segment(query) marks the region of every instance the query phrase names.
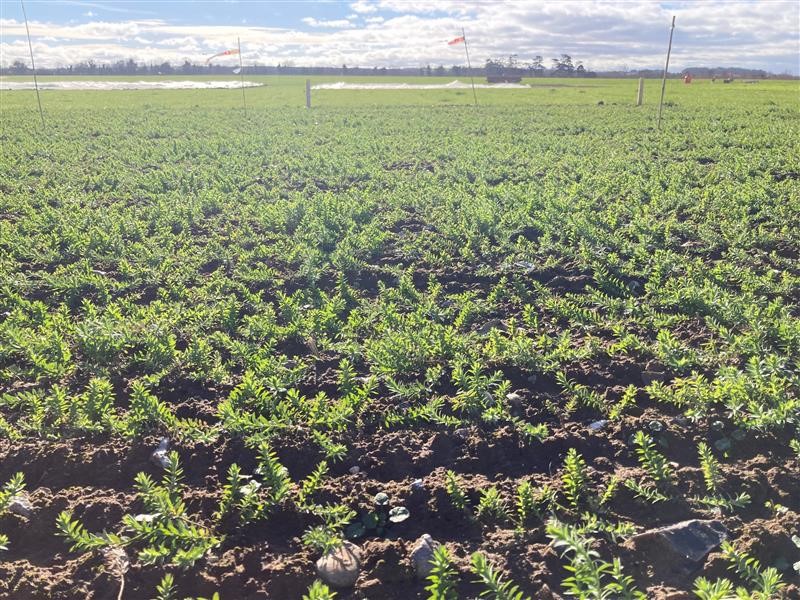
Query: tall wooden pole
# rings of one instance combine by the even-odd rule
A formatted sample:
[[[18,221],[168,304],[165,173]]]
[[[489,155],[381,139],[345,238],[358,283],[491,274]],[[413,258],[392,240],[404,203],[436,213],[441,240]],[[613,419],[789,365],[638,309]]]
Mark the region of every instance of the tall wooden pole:
[[[644,86],[644,79],[639,77],[638,84],[638,88],[637,95],[636,106],[641,106],[643,102]]]
[[[240,67],[240,76],[243,105],[244,116],[247,117],[246,101],[245,92],[244,77],[242,57],[240,41],[239,37],[237,37],[237,44],[239,57]]]
[[[34,82],[37,100],[42,126],[42,128],[45,128],[45,123],[38,85],[35,63],[30,34],[27,17],[23,0],[20,0],[25,22],[27,36],[31,61]]]
[[[675,16],[673,15],[670,33],[668,49],[664,71],[662,78],[662,83],[660,100],[658,113],[657,126],[657,131],[660,131],[662,116],[662,111],[665,92],[665,87],[671,51],[675,22]]]
[[[476,93],[475,88],[474,78],[471,71],[471,65],[468,50],[467,42],[464,28],[462,28],[462,35],[464,42],[466,57],[468,65],[468,70],[470,73],[471,84],[473,93],[474,103],[477,107],[477,97]]]

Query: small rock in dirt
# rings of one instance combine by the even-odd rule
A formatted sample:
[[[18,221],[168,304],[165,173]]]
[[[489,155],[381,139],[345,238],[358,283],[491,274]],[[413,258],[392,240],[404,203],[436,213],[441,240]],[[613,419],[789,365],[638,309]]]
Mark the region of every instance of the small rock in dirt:
[[[592,423],[587,427],[592,431],[599,431],[603,429],[608,425],[609,421],[605,419],[601,419]]]
[[[361,561],[361,549],[353,543],[345,541],[343,545],[330,551],[317,560],[316,567],[318,574],[325,583],[337,588],[345,588],[352,587],[357,580],[360,573]]]
[[[511,392],[506,394],[506,398],[511,405],[517,407],[521,406],[523,402],[523,396],[516,392]]]
[[[349,469],[349,473],[353,475],[357,475],[360,471],[360,467],[356,466],[354,466]]]
[[[537,375],[535,374],[533,374],[528,377],[527,376],[527,380],[531,385],[535,385],[538,379]]]
[[[422,479],[415,479],[411,484],[411,490],[414,491],[420,491],[424,489],[424,484]]]
[[[156,450],[153,451],[150,458],[155,465],[165,469],[169,467],[170,463],[168,453],[169,442],[168,438],[162,438],[159,445]]]
[[[504,332],[507,330],[507,326],[499,319],[491,319],[485,323],[479,328],[475,331],[479,335],[485,335],[491,332],[491,330],[496,329]]]
[[[656,381],[662,382],[666,381],[666,374],[662,372],[654,371],[642,371],[641,378],[644,385],[649,385]]]
[[[703,520],[693,519],[665,527],[646,531],[630,538],[629,542],[635,547],[640,546],[650,552],[656,551],[652,544],[658,544],[676,556],[679,562],[688,563],[686,567],[692,567],[703,560],[708,554],[722,543],[728,536],[727,530],[721,522],[716,520]]]
[[[468,428],[459,428],[454,431],[454,434],[458,437],[465,439],[469,437],[470,433]]]
[[[13,497],[8,504],[7,509],[10,512],[27,518],[32,515],[34,508],[29,496],[24,492]]]
[[[517,268],[522,270],[527,273],[534,273],[537,269],[537,265],[531,262],[527,261],[518,261],[512,265]]]
[[[424,534],[415,541],[410,557],[413,563],[416,575],[418,579],[425,579],[430,573],[432,569],[431,561],[433,556],[434,551],[440,544],[436,541],[428,534]]]
[[[550,588],[547,584],[542,584],[541,588],[540,588],[537,596],[537,600],[556,600],[557,597],[554,595]]]

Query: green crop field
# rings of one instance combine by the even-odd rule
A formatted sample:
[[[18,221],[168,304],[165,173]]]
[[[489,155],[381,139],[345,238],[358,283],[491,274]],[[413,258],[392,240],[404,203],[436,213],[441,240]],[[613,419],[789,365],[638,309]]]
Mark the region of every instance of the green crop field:
[[[661,81],[647,80],[644,106],[635,107],[636,81],[534,79],[526,89],[477,91],[479,106],[472,106],[472,90],[313,91],[313,109],[305,109],[305,78],[245,77],[266,85],[248,89],[245,117],[240,90],[43,91],[46,128],[41,129],[34,91],[0,91],[0,597],[26,599],[186,598],[261,599],[600,599],[766,599],[800,597],[800,88],[797,82],[668,82],[661,133],[654,127]],[[344,77],[311,81],[397,81]],[[696,546],[684,552],[679,543],[687,535]]]

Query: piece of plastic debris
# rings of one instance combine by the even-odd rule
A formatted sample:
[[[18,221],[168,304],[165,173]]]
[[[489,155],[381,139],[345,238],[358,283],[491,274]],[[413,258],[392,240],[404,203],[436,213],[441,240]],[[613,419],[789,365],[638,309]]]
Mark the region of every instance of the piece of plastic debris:
[[[155,465],[165,469],[169,468],[170,464],[169,456],[168,455],[169,439],[165,437],[161,439],[160,443],[156,450],[153,451],[151,455],[151,460]]]
[[[134,516],[134,520],[138,522],[148,523],[153,522],[158,515],[156,514],[139,514]]]

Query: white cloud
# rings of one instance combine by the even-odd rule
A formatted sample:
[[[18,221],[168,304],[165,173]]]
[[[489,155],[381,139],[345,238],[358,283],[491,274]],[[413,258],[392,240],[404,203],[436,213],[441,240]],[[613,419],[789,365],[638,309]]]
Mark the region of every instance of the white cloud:
[[[797,2],[681,2],[662,5],[654,2],[614,3],[591,1],[561,3],[533,1],[468,2],[445,0],[438,2],[383,0],[376,2],[357,1],[350,5],[353,12],[364,17],[361,26],[348,19],[322,20],[307,16],[298,29],[235,25],[177,25],[160,19],[94,20],[79,24],[30,22],[38,65],[57,66],[92,59],[96,62],[123,60],[182,62],[186,58],[198,62],[241,37],[244,60],[249,63],[333,66],[404,66],[464,64],[463,47],[448,47],[445,42],[459,34],[462,26],[466,29],[473,64],[482,64],[486,58],[517,54],[522,62],[540,54],[548,65],[551,58],[566,52],[592,69],[661,67],[672,13],[677,17],[671,66],[676,70],[692,66],[742,66],[798,73],[800,6]],[[28,62],[24,23],[11,19],[0,19],[0,52],[4,66],[19,59]]]
[[[371,13],[377,12],[378,8],[376,4],[372,3],[367,0],[357,0],[357,1],[349,5],[354,12],[362,14]]]
[[[312,17],[306,17],[300,20],[309,26],[317,28],[346,28],[355,26],[348,19],[328,20],[318,20]]]
[[[95,8],[105,12],[129,14],[143,14],[152,15],[157,14],[153,11],[143,9],[138,6],[129,8],[130,7],[119,6],[120,2],[116,2],[115,4],[90,2],[74,0],[61,0],[60,4],[72,5],[80,7]]]
[[[441,13],[463,15],[471,12],[480,11],[491,6],[491,2],[483,2],[456,0],[438,0],[434,2],[422,0],[380,0],[377,5],[377,9],[383,11],[389,11],[400,14],[428,14]],[[512,2],[496,2],[495,5],[501,7],[510,4]]]

